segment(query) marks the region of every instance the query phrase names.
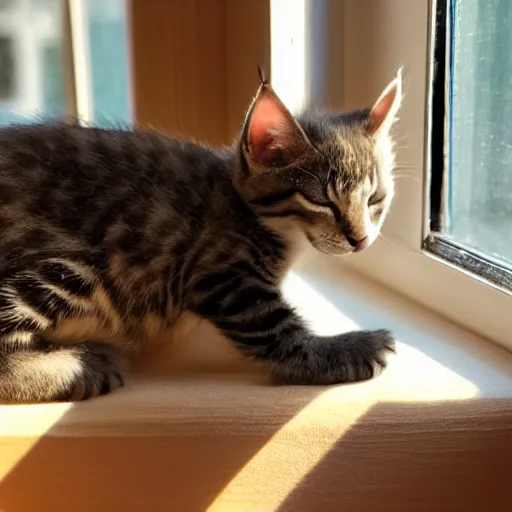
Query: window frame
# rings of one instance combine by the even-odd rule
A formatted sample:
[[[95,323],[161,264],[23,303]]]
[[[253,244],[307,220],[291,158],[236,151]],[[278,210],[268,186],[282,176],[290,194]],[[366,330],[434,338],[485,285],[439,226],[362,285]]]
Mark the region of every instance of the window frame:
[[[82,2],[74,2],[70,0],[61,0],[62,25],[63,65],[64,87],[67,109],[67,115],[68,121],[80,120],[80,122],[90,122],[93,118],[93,105],[88,44],[88,36],[86,18],[86,10]]]
[[[363,48],[359,59],[368,58],[364,67],[350,61],[344,63],[344,75],[349,83],[343,102],[346,107],[362,103],[356,91],[362,82],[371,80],[374,96],[393,77],[398,67],[404,66],[404,96],[399,120],[394,129],[395,140],[408,140],[408,147],[397,144],[397,162],[410,162],[397,173],[405,172],[407,179],[398,179],[392,210],[385,223],[382,231],[383,237],[369,250],[345,261],[348,266],[393,290],[453,321],[507,348],[512,350],[512,316],[512,294],[501,286],[500,280],[476,274],[465,265],[451,261],[437,245],[433,253],[430,233],[431,213],[430,208],[431,168],[440,165],[430,150],[435,142],[433,128],[437,122],[447,122],[432,115],[435,99],[436,62],[434,44],[441,1],[401,3],[397,0],[383,0],[380,15],[371,17],[368,6],[354,7],[350,1],[345,3],[345,25],[348,35],[344,42],[347,48],[357,47],[358,43],[348,27],[356,25],[364,20],[370,34],[374,27],[381,35],[381,39],[368,42],[368,48]],[[444,146],[436,151],[446,151]],[[367,25],[375,22],[375,27]]]
[[[18,91],[17,86],[20,80],[20,72],[15,63],[12,67],[13,75],[12,81],[13,89],[8,96],[0,97],[0,106],[4,107],[5,106],[13,107],[15,108],[20,101],[20,95]],[[2,30],[3,27],[0,26],[0,40],[6,40],[10,41],[10,50],[15,54],[16,48],[20,44],[18,39],[19,39],[15,33]],[[11,57],[15,57],[12,54]]]
[[[428,231],[424,239],[423,246],[425,250],[506,290],[512,290],[512,272],[490,256],[474,248],[467,247],[462,243],[444,234],[443,230],[449,214],[444,212],[444,206],[448,200],[448,183],[451,163],[449,135],[451,131],[451,106],[450,102],[451,92],[447,94],[453,51],[453,0],[437,0],[435,12],[432,12],[432,22],[435,26],[432,40],[434,73],[431,80],[432,116],[429,147],[430,161],[428,172],[429,185],[427,198],[429,207]]]

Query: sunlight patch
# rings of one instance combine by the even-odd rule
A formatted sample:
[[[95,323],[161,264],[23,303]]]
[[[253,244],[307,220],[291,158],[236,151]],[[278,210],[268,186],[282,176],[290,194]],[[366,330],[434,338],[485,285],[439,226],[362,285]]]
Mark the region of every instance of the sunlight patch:
[[[396,356],[389,358],[388,368],[381,375],[379,384],[385,391],[386,401],[415,402],[470,399],[478,396],[479,388],[472,382],[415,348],[403,343],[398,343]]]
[[[343,436],[367,411],[374,404],[370,401],[358,401],[346,403],[340,408],[342,389],[334,387],[327,390],[313,400],[289,421],[258,451],[221,492],[207,510],[208,512],[223,511],[239,512],[257,505],[258,510],[276,511],[287,497],[314,468]],[[246,501],[250,496],[258,498],[258,502],[250,504]]]
[[[61,403],[57,404],[29,405],[0,405],[0,448],[2,455],[2,460],[0,466],[0,482],[32,449],[48,431],[53,426],[60,421],[73,405],[72,403]]]
[[[324,335],[332,335],[354,330],[361,328],[355,321],[338,309],[335,305],[316,289],[309,284],[306,280],[295,272],[290,271],[283,283],[283,291],[284,295],[317,334]]]

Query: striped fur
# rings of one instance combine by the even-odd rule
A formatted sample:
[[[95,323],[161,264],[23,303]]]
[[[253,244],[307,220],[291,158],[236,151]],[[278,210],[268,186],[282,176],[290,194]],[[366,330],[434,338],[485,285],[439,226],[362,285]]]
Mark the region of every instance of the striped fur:
[[[124,383],[127,355],[173,325],[188,311],[212,322],[245,356],[261,362],[283,383],[326,384],[369,379],[377,368],[385,366],[385,354],[394,347],[392,338],[387,331],[361,331],[326,338],[313,335],[281,296],[280,283],[305,239],[321,251],[338,254],[352,252],[364,237],[376,236],[392,197],[391,158],[388,130],[379,131],[371,110],[342,115],[308,114],[294,120],[267,83],[263,83],[248,113],[239,141],[230,149],[216,149],[146,131],[104,130],[56,124],[6,127],[0,130],[0,403],[80,400],[107,393]],[[277,130],[264,124],[277,115]]]

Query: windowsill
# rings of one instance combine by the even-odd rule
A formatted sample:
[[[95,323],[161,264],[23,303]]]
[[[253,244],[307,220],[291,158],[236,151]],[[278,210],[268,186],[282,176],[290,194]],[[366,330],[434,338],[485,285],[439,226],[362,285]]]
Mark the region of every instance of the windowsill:
[[[512,498],[506,472],[495,471],[495,460],[511,460],[512,412],[512,354],[345,270],[333,260],[318,259],[299,275],[292,275],[284,288],[318,331],[327,334],[357,327],[393,329],[398,341],[398,354],[390,359],[388,369],[376,379],[362,384],[321,388],[264,386],[260,377],[178,376],[171,378],[135,377],[126,388],[112,395],[78,405],[0,406],[0,510],[93,510],[141,510],[221,510],[299,510],[313,502],[315,510],[339,510],[335,503],[344,502],[344,510],[396,510],[397,499],[405,510],[442,510],[463,510],[485,502],[485,510],[498,510]],[[339,275],[341,288],[333,284],[333,275]]]

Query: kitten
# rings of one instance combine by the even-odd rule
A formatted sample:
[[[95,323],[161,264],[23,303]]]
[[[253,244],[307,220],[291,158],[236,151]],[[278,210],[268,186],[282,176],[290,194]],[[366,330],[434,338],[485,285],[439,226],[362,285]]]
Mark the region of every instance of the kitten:
[[[170,328],[184,312],[191,312],[213,323],[244,355],[262,363],[282,383],[316,385],[350,382],[371,378],[384,365],[387,352],[395,350],[393,339],[386,330],[361,331],[326,337],[314,335],[281,296],[280,284],[304,238],[323,254],[349,254],[368,248],[377,236],[393,195],[391,138],[388,132],[398,110],[401,96],[400,72],[370,109],[343,114],[305,114],[295,119],[264,78],[246,116],[240,137],[232,149],[215,149],[151,132],[135,132],[53,124],[5,127],[0,132],[0,403],[82,400],[109,392],[123,384],[126,356],[161,330]]]

